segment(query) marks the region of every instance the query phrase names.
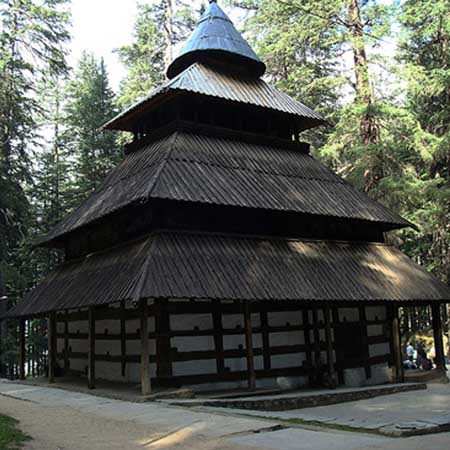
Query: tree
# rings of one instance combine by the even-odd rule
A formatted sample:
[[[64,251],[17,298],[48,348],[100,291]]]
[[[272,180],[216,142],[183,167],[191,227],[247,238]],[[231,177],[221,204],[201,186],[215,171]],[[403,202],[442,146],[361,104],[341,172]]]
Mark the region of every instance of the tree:
[[[164,80],[167,66],[173,58],[173,49],[179,42],[183,41],[194,28],[197,21],[195,11],[178,0],[158,0],[148,4],[138,4],[138,14],[134,29],[133,43],[122,47],[117,50],[122,63],[127,69],[128,73],[121,86],[121,92],[118,102],[121,107],[127,107],[142,97],[146,95]]]
[[[77,205],[103,181],[107,173],[117,164],[121,157],[121,151],[116,141],[116,137],[110,132],[100,130],[100,127],[116,114],[114,93],[109,86],[107,71],[103,60],[97,61],[93,55],[85,52],[82,56],[67,89],[67,102],[65,108],[65,123],[66,129],[64,137],[68,149],[74,160],[74,172],[73,176],[74,184],[73,206]]]
[[[25,188],[32,183],[31,173],[32,168],[30,155],[37,135],[35,115],[41,109],[35,97],[36,86],[42,72],[62,73],[66,70],[64,45],[69,39],[67,28],[69,16],[65,8],[67,0],[48,0],[44,1],[26,0],[0,0],[0,191],[0,269],[3,273],[8,297],[14,302],[30,282],[23,263],[26,236],[31,225],[30,205]]]

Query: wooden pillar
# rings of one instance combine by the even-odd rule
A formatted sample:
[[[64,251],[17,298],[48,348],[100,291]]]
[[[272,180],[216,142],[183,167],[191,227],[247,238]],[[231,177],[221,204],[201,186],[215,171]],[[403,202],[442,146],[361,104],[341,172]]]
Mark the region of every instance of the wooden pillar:
[[[250,305],[248,301],[245,301],[243,307],[244,305],[244,316],[246,347],[247,364],[248,382],[248,386],[249,390],[255,390],[256,386],[256,379],[254,365],[253,342],[252,330],[251,315]]]
[[[141,382],[141,392],[143,396],[151,394],[150,366],[149,341],[148,320],[148,303],[147,299],[140,299],[140,327],[141,349],[141,362],[140,366]]]
[[[431,305],[432,315],[433,335],[434,339],[435,353],[436,357],[435,358],[436,369],[444,372],[446,371],[445,356],[443,341],[443,332],[441,316],[441,305],[438,303],[434,303]]]
[[[121,300],[120,307],[120,334],[121,356],[121,374],[124,378],[126,374],[126,333],[125,312],[126,314],[125,306],[125,302]]]
[[[49,313],[48,322],[47,334],[48,340],[48,382],[53,384],[55,380],[56,346],[56,313],[54,312]]]
[[[370,356],[368,338],[368,336],[366,310],[365,306],[359,306],[359,319],[361,327],[361,346],[363,350],[364,354],[364,364],[366,379],[371,378],[372,372],[371,373]]]
[[[337,382],[336,377],[334,363],[333,340],[331,326],[331,311],[329,306],[325,306],[323,309],[325,328],[325,334],[327,353],[327,361],[329,380],[331,386],[336,386]]]
[[[65,312],[64,333],[64,375],[67,375],[70,368],[69,349],[69,341],[68,337],[69,331],[69,311]]]
[[[171,344],[170,339],[170,318],[168,310],[168,299],[160,299],[155,301],[155,320],[156,342],[157,375],[159,377],[168,377],[172,376]]]
[[[88,389],[95,389],[95,310],[93,306],[90,306],[88,310]]]
[[[222,302],[218,301],[211,302],[213,322],[214,334],[214,338],[216,358],[216,363],[217,373],[222,376],[225,372],[224,352],[223,337],[223,327],[222,318],[221,303]]]
[[[317,307],[312,308],[313,321],[313,325],[314,345],[314,368],[317,373],[321,365],[321,355],[320,332],[319,327],[318,312]]]
[[[309,386],[314,386],[314,378],[312,357],[311,344],[310,328],[309,319],[309,310],[306,308],[302,308],[302,320],[304,337],[304,341],[306,354],[306,358],[308,373],[308,378]]]
[[[26,349],[25,340],[25,319],[20,319],[19,322],[19,378],[22,380],[26,379],[25,378],[25,353]]]
[[[403,370],[400,332],[399,313],[397,306],[390,306],[391,326],[391,338],[393,359],[394,363],[395,377],[396,382],[404,382]]]
[[[265,310],[260,312],[261,332],[262,337],[263,355],[263,364],[265,370],[270,370],[271,368],[270,342],[269,335],[269,331],[268,312]]]

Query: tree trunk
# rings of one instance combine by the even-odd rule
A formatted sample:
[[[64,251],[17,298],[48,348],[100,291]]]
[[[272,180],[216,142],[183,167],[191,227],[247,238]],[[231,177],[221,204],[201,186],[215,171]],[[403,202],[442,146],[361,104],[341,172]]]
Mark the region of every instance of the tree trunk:
[[[165,0],[165,17],[164,28],[166,45],[165,58],[165,69],[167,70],[168,66],[169,66],[173,59],[173,47],[174,41],[173,16],[174,9],[173,0]]]

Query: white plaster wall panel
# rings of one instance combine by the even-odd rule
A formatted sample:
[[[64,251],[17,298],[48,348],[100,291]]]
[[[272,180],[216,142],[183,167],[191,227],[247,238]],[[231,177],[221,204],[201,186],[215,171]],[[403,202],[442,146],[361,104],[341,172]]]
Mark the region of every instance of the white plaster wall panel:
[[[269,341],[271,346],[281,346],[296,345],[300,345],[304,343],[304,337],[302,332],[296,331],[289,332],[285,332],[269,333]]]
[[[260,327],[261,325],[260,314],[258,313],[252,313],[251,316],[251,321],[252,327]]]
[[[214,336],[195,336],[193,337],[177,337],[171,338],[171,347],[177,347],[178,352],[197,351],[201,351],[214,350]]]
[[[216,361],[214,358],[209,360],[202,360],[190,361],[176,362],[172,363],[173,373],[174,376],[209,374],[216,373],[217,369]]]
[[[264,369],[264,360],[262,355],[256,355],[258,356],[254,356],[254,366],[255,370],[260,370]]]
[[[236,329],[238,325],[239,326],[243,329],[244,323],[243,314],[224,314],[222,317],[222,324],[223,328],[230,329]]]
[[[57,353],[60,353],[64,351],[64,339],[58,338],[57,341]]]
[[[201,330],[213,329],[213,325],[212,314],[184,314],[180,315],[170,315],[170,326],[171,330],[175,331],[186,330],[194,330],[196,326]]]
[[[56,324],[56,327],[57,333],[64,333],[65,329],[65,322],[60,322],[59,320]]]
[[[368,385],[375,385],[380,384],[387,383],[391,381],[391,371],[387,363],[379,364],[371,367],[371,378],[367,382]]]
[[[344,369],[344,383],[346,387],[359,387],[363,386],[367,384],[366,374],[365,369],[361,367],[361,368]]]
[[[317,317],[318,322],[322,322],[324,321],[324,317],[323,310],[322,308],[318,310]]]
[[[127,354],[130,355],[140,355],[141,351],[141,341],[139,340],[127,340],[126,343]],[[154,339],[150,339],[148,340],[149,346],[149,350],[150,354],[155,354],[156,348],[155,340]]]
[[[85,321],[77,321],[69,322],[69,333],[77,333],[78,331],[81,333],[87,333],[88,329],[88,324],[87,320],[83,320]]]
[[[124,377],[122,377],[121,372],[121,364],[112,362],[97,361],[96,363],[95,374],[96,378],[114,381],[124,381]]]
[[[297,377],[281,377],[271,378],[257,379],[256,384],[257,388],[271,388],[292,389],[299,388],[307,385],[308,381],[306,377],[301,376]]]
[[[247,365],[246,358],[226,358],[224,362],[225,366],[225,367],[229,368],[229,370],[233,372],[236,371],[242,371],[247,370]]]
[[[275,355],[271,355],[271,364],[272,368],[279,368],[298,367],[302,366],[304,360],[306,360],[306,355],[303,353],[291,353],[293,354]]]
[[[319,335],[320,341],[325,342],[325,335],[326,337],[325,331],[324,329],[320,329],[319,331]]]
[[[234,349],[238,349],[240,345],[244,348],[245,348],[245,336],[243,335],[226,335],[224,336],[223,337],[223,345],[225,350]]]
[[[383,325],[369,325],[368,324],[367,329],[368,336],[380,336],[384,335],[384,329]]]
[[[359,312],[358,308],[338,308],[338,314],[340,323],[341,322],[348,321],[348,322],[353,321],[359,321]]]
[[[364,308],[366,309],[366,316],[367,320],[386,320],[387,314],[387,310],[385,306],[372,306]]]
[[[268,320],[269,326],[276,327],[284,326],[288,323],[291,325],[302,325],[302,311],[283,311],[281,312],[268,312]]]
[[[88,343],[86,339],[81,340],[77,339],[70,339],[69,342],[69,348],[71,348],[71,351],[75,353],[83,353],[87,352],[88,347]]]
[[[98,340],[96,340],[95,345],[95,353],[100,355],[104,355],[109,353],[111,355],[120,355],[121,352],[120,341]]]
[[[387,343],[383,343],[373,344],[369,345],[369,356],[372,357],[385,355],[390,354],[390,347],[389,343],[385,342]]]
[[[106,332],[106,329],[108,334],[119,334],[120,332],[120,320],[96,320],[95,323],[95,329],[96,333],[102,334]]]
[[[140,383],[140,364],[138,363],[127,363],[125,372],[126,374],[126,378],[127,382],[131,382]],[[150,377],[154,377],[156,372],[156,368],[155,364],[150,364]]]
[[[133,320],[129,320],[125,321],[125,327],[126,333],[136,333],[136,332],[140,327],[140,320],[138,319],[131,319]]]
[[[253,348],[261,348],[263,347],[263,343],[262,336],[260,333],[254,333],[252,337],[253,344]]]
[[[87,360],[77,359],[70,358],[70,369],[73,370],[80,372],[85,373],[85,372],[87,365]]]

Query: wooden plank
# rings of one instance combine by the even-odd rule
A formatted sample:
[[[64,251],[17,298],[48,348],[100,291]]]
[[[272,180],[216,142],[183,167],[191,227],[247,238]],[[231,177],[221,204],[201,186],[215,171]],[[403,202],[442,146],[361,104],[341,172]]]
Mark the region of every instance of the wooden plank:
[[[120,332],[121,354],[122,358],[121,365],[121,373],[122,377],[125,377],[126,373],[126,333],[125,310],[125,302],[121,300],[120,307],[120,312],[121,310],[120,319]]]
[[[70,360],[68,356],[69,350],[69,340],[68,336],[69,332],[69,324],[68,320],[65,320],[64,323],[64,374],[67,374],[70,369]],[[68,311],[65,312],[67,318],[68,314]]]
[[[268,321],[268,311],[260,311],[260,320],[261,324],[260,331],[262,336],[263,354],[263,364],[265,370],[269,370],[271,367],[270,343],[269,332],[270,334],[270,329]],[[259,331],[255,330],[255,333],[258,333]]]
[[[54,311],[49,314],[48,323],[47,333],[48,341],[48,383],[54,383],[55,379],[56,348],[56,315]]]
[[[150,370],[149,364],[150,360],[149,355],[148,323],[148,303],[147,299],[140,299],[140,322],[141,344],[141,360],[140,364],[141,382],[141,392],[143,396],[147,395],[151,393],[151,389]]]
[[[391,337],[392,351],[394,363],[395,378],[396,382],[404,382],[402,361],[401,342],[398,306],[391,306],[389,310],[391,322]]]
[[[247,367],[248,377],[248,389],[252,391],[256,389],[256,378],[254,364],[253,341],[252,331],[251,314],[250,304],[248,301],[244,303],[244,323],[246,346]]]
[[[314,384],[313,367],[312,359],[311,344],[310,332],[309,321],[309,310],[306,308],[302,308],[302,322],[304,329],[304,338],[306,358],[308,374],[308,381],[310,387]]]
[[[431,306],[432,314],[432,321],[434,342],[436,355],[435,363],[436,365],[436,369],[441,371],[446,372],[445,355],[443,341],[443,332],[441,314],[441,305],[437,303],[433,303]]]
[[[314,368],[317,370],[321,365],[321,351],[320,336],[319,329],[318,312],[317,308],[313,308],[312,310],[313,318],[313,324],[314,346]]]
[[[327,361],[329,380],[330,385],[333,387],[337,385],[337,382],[335,370],[334,361],[333,342],[331,326],[331,310],[329,306],[325,306],[323,309],[324,320],[325,326],[325,337],[327,352]]]
[[[216,361],[217,373],[220,374],[224,373],[225,369],[224,355],[223,334],[223,329],[221,309],[221,305],[220,301],[216,302],[212,302],[212,312],[214,332],[214,341],[215,345]]]
[[[26,379],[25,378],[25,361],[26,357],[25,332],[25,319],[20,319],[19,322],[19,330],[18,334],[19,342],[19,378],[22,380]]]
[[[88,389],[95,389],[95,315],[95,311],[94,307],[89,307],[88,314]]]
[[[332,310],[333,323],[334,331],[335,334],[334,337],[335,338],[334,347],[336,359],[336,368],[338,376],[338,383],[340,384],[344,384],[345,380],[344,375],[344,367],[342,367],[339,363],[338,351],[339,351],[338,347],[336,344],[336,331],[341,325],[345,325],[346,324],[341,324],[339,318],[339,311],[338,307],[333,307]]]
[[[167,377],[172,375],[171,349],[170,340],[170,322],[169,309],[170,302],[166,299],[162,299],[158,300],[155,300],[155,321],[156,343],[157,367],[157,377]],[[209,313],[210,311],[210,303],[209,306]]]
[[[371,369],[369,348],[368,337],[366,310],[365,306],[361,306],[358,308],[359,312],[359,320],[362,328],[361,337],[362,341],[361,344],[364,354],[364,366],[366,378],[367,379],[371,378]]]

